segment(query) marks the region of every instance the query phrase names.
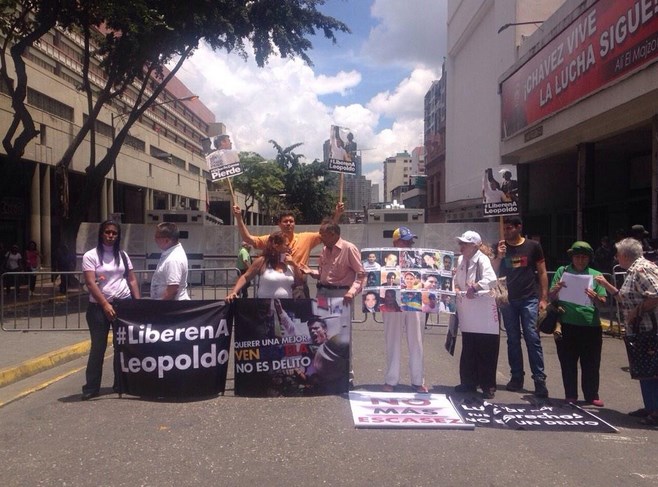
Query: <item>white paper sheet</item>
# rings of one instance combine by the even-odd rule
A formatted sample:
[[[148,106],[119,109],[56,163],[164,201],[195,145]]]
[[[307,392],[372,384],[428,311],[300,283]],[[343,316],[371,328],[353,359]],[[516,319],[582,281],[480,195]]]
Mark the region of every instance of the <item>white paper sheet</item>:
[[[565,272],[562,276],[561,281],[566,285],[559,291],[559,300],[585,306],[593,306],[592,300],[586,295],[586,289],[593,287],[593,277],[590,275],[578,275]]]

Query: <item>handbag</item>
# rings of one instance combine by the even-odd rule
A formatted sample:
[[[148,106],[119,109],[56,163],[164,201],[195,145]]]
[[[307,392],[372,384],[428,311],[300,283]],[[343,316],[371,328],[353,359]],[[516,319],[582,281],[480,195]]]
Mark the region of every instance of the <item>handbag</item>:
[[[553,334],[557,327],[560,316],[564,311],[556,302],[552,302],[547,305],[545,309],[539,312],[536,326],[539,331],[546,334]]]
[[[454,355],[455,349],[458,333],[459,325],[459,321],[457,313],[450,313],[449,318],[449,323],[444,346],[446,350],[450,355]]]
[[[505,306],[509,304],[508,290],[506,281],[506,277],[499,277],[495,282],[491,288],[494,292],[494,295],[496,303],[499,308]]]
[[[639,325],[642,316],[638,313],[634,321],[628,324],[627,328],[632,329],[633,334],[625,334],[624,340],[629,362],[629,369],[631,378],[637,380],[658,378],[658,325],[656,321],[655,313],[651,312],[652,331],[642,332],[639,331]]]

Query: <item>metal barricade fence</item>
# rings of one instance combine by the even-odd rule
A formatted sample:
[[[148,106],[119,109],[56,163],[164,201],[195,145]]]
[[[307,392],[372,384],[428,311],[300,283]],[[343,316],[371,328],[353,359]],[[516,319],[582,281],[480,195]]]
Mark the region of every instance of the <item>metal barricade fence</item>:
[[[82,271],[60,272],[44,272],[10,272],[0,275],[0,284],[2,291],[0,295],[0,323],[3,331],[62,331],[87,329],[87,324],[85,316],[90,296],[85,285]],[[237,268],[206,268],[204,269],[188,269],[188,280],[199,284],[189,285],[188,291],[192,300],[222,300],[233,286],[237,277]],[[135,270],[142,296],[148,298],[150,280],[154,270]]]

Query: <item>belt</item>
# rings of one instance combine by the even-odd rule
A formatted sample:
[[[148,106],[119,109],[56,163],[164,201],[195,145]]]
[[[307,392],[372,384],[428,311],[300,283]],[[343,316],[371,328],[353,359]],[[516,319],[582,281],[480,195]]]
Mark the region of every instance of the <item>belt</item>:
[[[318,289],[340,290],[346,290],[350,289],[350,286],[339,286],[324,284],[319,283],[317,286]]]

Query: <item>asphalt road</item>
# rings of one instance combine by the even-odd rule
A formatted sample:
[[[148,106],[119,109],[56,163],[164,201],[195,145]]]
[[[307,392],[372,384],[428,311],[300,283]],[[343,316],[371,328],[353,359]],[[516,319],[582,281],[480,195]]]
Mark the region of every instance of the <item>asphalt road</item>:
[[[616,434],[520,431],[480,428],[471,431],[449,430],[355,430],[347,398],[339,396],[307,398],[245,398],[233,396],[231,377],[226,396],[186,402],[164,402],[117,396],[110,392],[111,376],[104,377],[105,395],[86,403],[78,400],[84,372],[77,372],[0,410],[0,482],[5,486],[65,485],[70,486],[138,486],[209,485],[251,486],[308,485],[428,485],[549,486],[556,485],[627,486],[658,485],[658,429],[647,429],[625,413],[641,406],[639,385],[628,377],[623,342],[607,336],[604,340],[601,395],[606,407],[588,409],[620,429]],[[381,384],[384,364],[382,326],[370,320],[354,327],[356,386],[372,390]],[[459,344],[454,358],[443,349],[446,328],[427,329],[425,339],[427,384],[438,393],[449,393],[458,381]],[[543,338],[551,401],[557,401],[564,396],[552,337]],[[504,392],[508,369],[503,336],[498,372],[499,391],[494,402],[511,404],[532,401],[531,394]],[[403,382],[408,380],[407,366],[403,367]]]

